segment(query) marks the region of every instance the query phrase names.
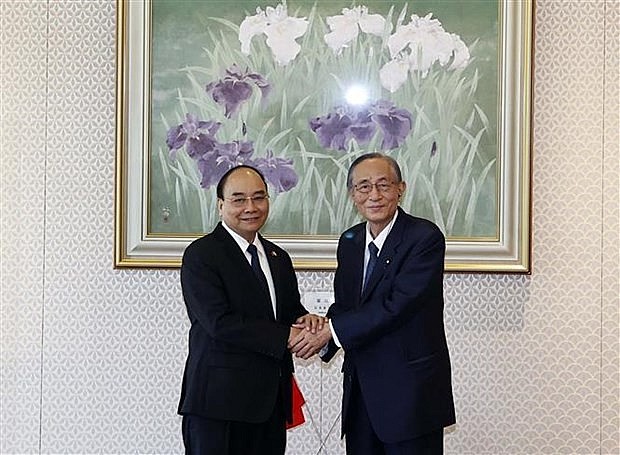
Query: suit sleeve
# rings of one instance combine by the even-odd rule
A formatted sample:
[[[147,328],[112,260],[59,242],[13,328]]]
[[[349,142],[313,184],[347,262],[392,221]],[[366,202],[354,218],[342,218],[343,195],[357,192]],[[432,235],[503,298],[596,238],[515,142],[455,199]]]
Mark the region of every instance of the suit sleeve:
[[[331,360],[336,354],[340,348],[336,345],[332,338],[330,339],[328,343],[324,348],[324,351],[320,352],[320,358],[322,361],[327,363],[331,361]]]
[[[283,358],[285,352],[290,330],[287,326],[257,315],[251,317],[230,302],[231,286],[238,286],[234,280],[235,276],[225,278],[214,262],[206,260],[200,249],[190,245],[184,254],[181,272],[181,281],[183,293],[189,317],[193,325],[197,323],[205,330],[210,337],[218,342],[223,342],[231,347],[262,354],[279,359]],[[248,295],[246,301],[251,302],[252,297]]]
[[[335,331],[342,345],[345,349],[352,349],[360,347],[369,342],[398,327],[410,318],[423,305],[427,302],[428,295],[437,292],[442,292],[443,274],[445,247],[445,239],[439,230],[432,230],[422,239],[412,245],[395,269],[390,288],[385,295],[380,296],[381,301],[370,301],[360,307],[342,312],[339,307],[335,305],[331,320]]]
[[[283,276],[282,285],[284,289],[282,293],[283,302],[281,302],[286,315],[283,322],[290,324],[292,324],[300,317],[309,314],[307,310],[302,304],[297,279],[292,262],[289,255],[284,250],[280,250],[280,256],[286,259],[283,269]]]
[[[340,348],[335,342],[333,336],[320,354],[320,359],[324,362],[330,362],[332,358],[336,355]],[[338,305],[338,302],[336,302],[330,306],[326,314],[326,318],[332,319],[335,315],[342,314],[345,310],[342,305]],[[335,274],[334,282],[336,283],[336,289],[338,282],[342,281],[341,274],[342,272],[340,268],[337,268]],[[343,239],[340,239],[337,251],[337,262],[342,264],[341,255],[341,250],[340,246]],[[334,327],[333,329],[340,342],[340,338]],[[333,328],[333,320],[331,323]]]

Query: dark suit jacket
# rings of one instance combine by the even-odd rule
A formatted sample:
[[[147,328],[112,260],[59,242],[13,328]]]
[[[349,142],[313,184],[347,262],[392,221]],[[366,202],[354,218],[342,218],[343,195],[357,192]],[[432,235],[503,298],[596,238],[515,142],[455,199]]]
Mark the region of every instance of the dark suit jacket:
[[[443,322],[443,277],[445,246],[444,236],[437,227],[429,221],[411,216],[399,209],[399,214],[382,248],[377,262],[364,293],[360,295],[362,285],[365,243],[365,223],[357,225],[343,233],[339,241],[337,256],[338,264],[334,282],[335,300],[327,314],[344,349],[343,432],[346,424],[351,375],[357,375],[362,395],[374,430],[383,442],[390,443],[405,441],[455,423],[455,415],[451,384],[451,369]],[[329,360],[335,352],[333,341],[324,360]]]
[[[290,379],[293,369],[293,361],[287,347],[290,325],[299,317],[307,313],[300,301],[296,277],[289,255],[276,245],[259,236],[268,258],[275,289],[277,305],[277,321],[273,315],[272,305],[269,298],[237,243],[220,223],[213,232],[191,243],[184,252],[181,271],[181,284],[191,326],[189,334],[189,353],[186,363],[178,412],[216,419],[255,423],[264,422],[274,409],[278,392],[282,386],[285,410],[290,413]]]

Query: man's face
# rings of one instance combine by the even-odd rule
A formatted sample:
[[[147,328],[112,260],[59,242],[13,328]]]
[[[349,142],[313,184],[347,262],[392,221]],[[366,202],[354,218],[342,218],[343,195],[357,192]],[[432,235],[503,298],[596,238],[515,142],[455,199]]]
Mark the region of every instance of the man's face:
[[[397,209],[399,200],[406,187],[405,182],[399,182],[396,173],[387,160],[380,158],[372,158],[363,161],[354,168],[352,174],[352,181],[353,187],[350,193],[352,199],[359,213],[368,221],[372,233],[375,237],[387,226],[394,216]]]
[[[227,179],[223,189],[224,200],[218,199],[218,207],[221,218],[230,228],[252,244],[256,233],[264,224],[269,212],[269,202],[267,198],[267,189],[259,175],[251,169],[243,168],[232,172]],[[253,200],[249,198],[260,198],[265,197],[261,200]]]

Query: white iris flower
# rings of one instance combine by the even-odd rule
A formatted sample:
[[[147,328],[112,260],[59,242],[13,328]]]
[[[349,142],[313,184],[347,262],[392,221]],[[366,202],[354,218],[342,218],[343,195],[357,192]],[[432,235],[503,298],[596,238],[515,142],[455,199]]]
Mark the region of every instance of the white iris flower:
[[[417,71],[421,73],[422,77],[426,77],[433,64],[437,62],[442,66],[446,65],[453,59],[449,69],[464,68],[468,63],[471,56],[467,47],[458,35],[449,33],[444,30],[440,22],[436,19],[432,19],[432,13],[422,18],[414,14],[409,24],[399,26],[394,34],[390,36],[387,43],[392,60],[384,65],[380,72],[381,83],[384,87],[392,92],[396,91],[407,79],[408,71]]]
[[[255,16],[247,16],[240,25],[239,38],[241,45],[241,51],[246,55],[250,55],[250,44],[253,37],[260,34],[265,34],[267,38],[266,42],[273,54],[275,59],[278,64],[284,66],[291,62],[300,52],[301,47],[295,40],[305,34],[308,28],[308,21],[304,18],[288,17],[286,5],[280,4],[275,7],[267,7],[265,11],[257,7]]]
[[[341,15],[327,17],[326,20],[331,32],[323,36],[325,41],[334,52],[339,52],[358,36],[360,30],[365,33],[381,36],[385,33],[388,33],[392,29],[385,31],[386,21],[381,15],[375,14],[368,14],[368,8],[365,6],[357,6],[351,9],[347,8],[343,8]]]
[[[383,87],[393,93],[405,83],[408,77],[410,65],[408,59],[398,56],[387,63],[381,68],[379,73],[381,84]]]

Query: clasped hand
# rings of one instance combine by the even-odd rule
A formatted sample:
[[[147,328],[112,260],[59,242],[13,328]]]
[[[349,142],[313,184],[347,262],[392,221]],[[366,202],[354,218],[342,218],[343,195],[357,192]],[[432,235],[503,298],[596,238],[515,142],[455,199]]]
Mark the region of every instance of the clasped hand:
[[[331,338],[331,333],[327,318],[322,317],[314,314],[308,314],[297,319],[296,323],[292,325],[290,332],[288,343],[288,349],[299,358],[308,359],[320,351],[322,347],[326,345]]]

